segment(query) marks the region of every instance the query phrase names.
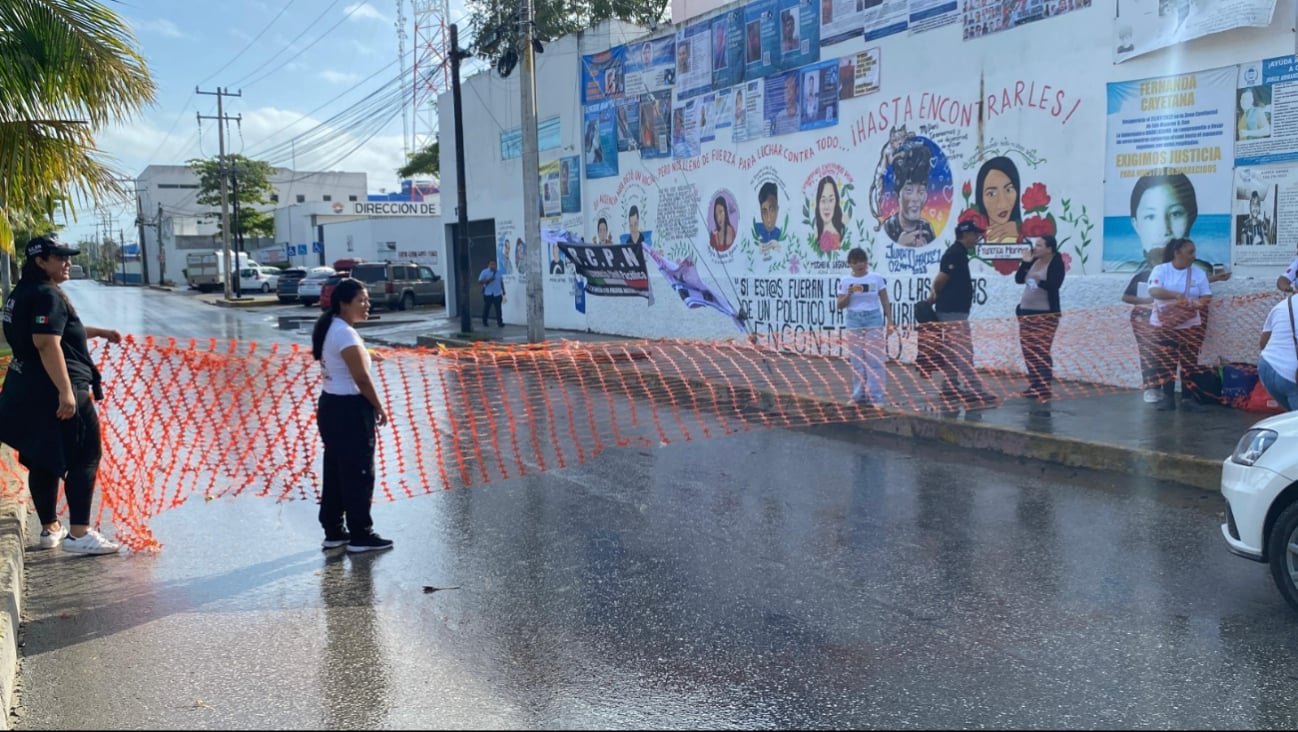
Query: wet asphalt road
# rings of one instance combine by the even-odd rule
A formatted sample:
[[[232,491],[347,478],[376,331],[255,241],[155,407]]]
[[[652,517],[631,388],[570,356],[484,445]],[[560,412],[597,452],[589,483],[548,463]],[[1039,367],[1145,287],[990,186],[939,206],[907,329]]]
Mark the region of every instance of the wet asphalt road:
[[[552,728],[1025,727],[1294,728],[1298,614],[1280,600],[1264,567],[1228,555],[1218,533],[1220,498],[1207,493],[1096,474],[1081,474],[867,437],[848,426],[801,432],[771,430],[650,449],[610,449],[583,466],[377,505],[377,528],[398,542],[394,552],[360,557],[320,552],[314,505],[246,497],[188,504],[158,517],[153,527],[165,546],[160,556],[70,557],[55,551],[30,551],[19,728]]]

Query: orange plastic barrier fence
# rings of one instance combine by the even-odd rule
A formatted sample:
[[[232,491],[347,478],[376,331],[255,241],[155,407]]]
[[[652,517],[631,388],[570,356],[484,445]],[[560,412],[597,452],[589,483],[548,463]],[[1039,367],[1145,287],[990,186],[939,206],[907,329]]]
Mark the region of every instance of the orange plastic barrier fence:
[[[838,335],[815,341],[631,341],[439,350],[389,349],[374,367],[375,381],[391,418],[377,439],[377,495],[389,500],[462,486],[474,486],[582,463],[611,447],[654,446],[772,427],[788,428],[882,417],[897,411],[941,412],[967,406],[960,396],[943,392],[943,371],[957,371],[972,362],[992,403],[1021,395],[1027,387],[1025,353],[1038,364],[1049,354],[1053,364],[1052,399],[1077,399],[1152,385],[1175,376],[1178,360],[1187,377],[1198,369],[1194,361],[1256,360],[1260,327],[1278,295],[1259,294],[1214,302],[1208,326],[1174,333],[1132,323],[1128,306],[1071,311],[1058,318],[1044,316],[923,325],[918,336],[897,333],[871,341],[876,350],[887,355],[885,409],[853,405],[849,339]],[[306,349],[293,346],[130,337],[119,346],[97,345],[107,395],[99,405],[106,446],[98,480],[102,497],[97,522],[110,518],[120,539],[133,550],[154,551],[160,546],[148,528],[151,518],[196,496],[213,499],[250,493],[279,500],[318,498],[320,444],[314,415],[321,371]],[[10,485],[20,476],[0,474]],[[1133,399],[1131,409],[1148,407]]]

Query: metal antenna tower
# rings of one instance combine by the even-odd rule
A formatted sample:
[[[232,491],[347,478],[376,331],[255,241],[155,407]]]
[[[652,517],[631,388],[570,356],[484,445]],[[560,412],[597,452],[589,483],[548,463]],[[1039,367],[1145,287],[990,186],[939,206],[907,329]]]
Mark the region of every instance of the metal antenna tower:
[[[447,0],[412,0],[412,11],[414,19],[414,40],[412,86],[412,105],[414,116],[412,130],[412,152],[421,150],[435,141],[438,128],[437,96],[450,90],[449,6]]]
[[[406,18],[404,14],[404,8],[405,0],[396,0],[396,7],[397,11],[395,25],[398,42],[399,72],[399,79],[406,79]],[[412,150],[412,137],[409,114],[409,110],[403,99],[402,108],[403,136],[403,152],[408,157]]]

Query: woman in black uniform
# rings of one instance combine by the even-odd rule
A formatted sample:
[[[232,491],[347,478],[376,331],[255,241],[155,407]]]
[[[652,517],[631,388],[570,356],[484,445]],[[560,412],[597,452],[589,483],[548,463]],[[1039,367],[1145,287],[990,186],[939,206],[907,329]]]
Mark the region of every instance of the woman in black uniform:
[[[102,399],[100,376],[88,349],[88,338],[101,337],[118,344],[122,338],[117,331],[85,326],[58,285],[69,279],[71,258],[80,252],[63,245],[54,234],[30,240],[19,282],[4,303],[3,332],[14,353],[0,393],[0,440],[18,450],[19,460],[29,471],[29,489],[43,528],[39,544],[44,548],[63,547],[63,551],[84,554],[112,554],[120,547],[90,527],[91,508],[101,449],[101,435],[93,399]],[[63,480],[71,527],[63,526],[57,514],[59,480]]]

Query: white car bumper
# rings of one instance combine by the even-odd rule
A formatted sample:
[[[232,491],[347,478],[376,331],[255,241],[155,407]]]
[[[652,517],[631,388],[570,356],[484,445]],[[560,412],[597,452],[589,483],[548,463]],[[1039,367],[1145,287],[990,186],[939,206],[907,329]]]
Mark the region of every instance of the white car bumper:
[[[1264,555],[1263,534],[1267,512],[1276,496],[1292,483],[1291,479],[1265,467],[1240,465],[1227,458],[1223,464],[1221,484],[1221,492],[1227,503],[1228,522],[1221,526],[1222,534],[1233,553],[1260,561]],[[1231,524],[1232,517],[1236,536],[1232,534]]]

